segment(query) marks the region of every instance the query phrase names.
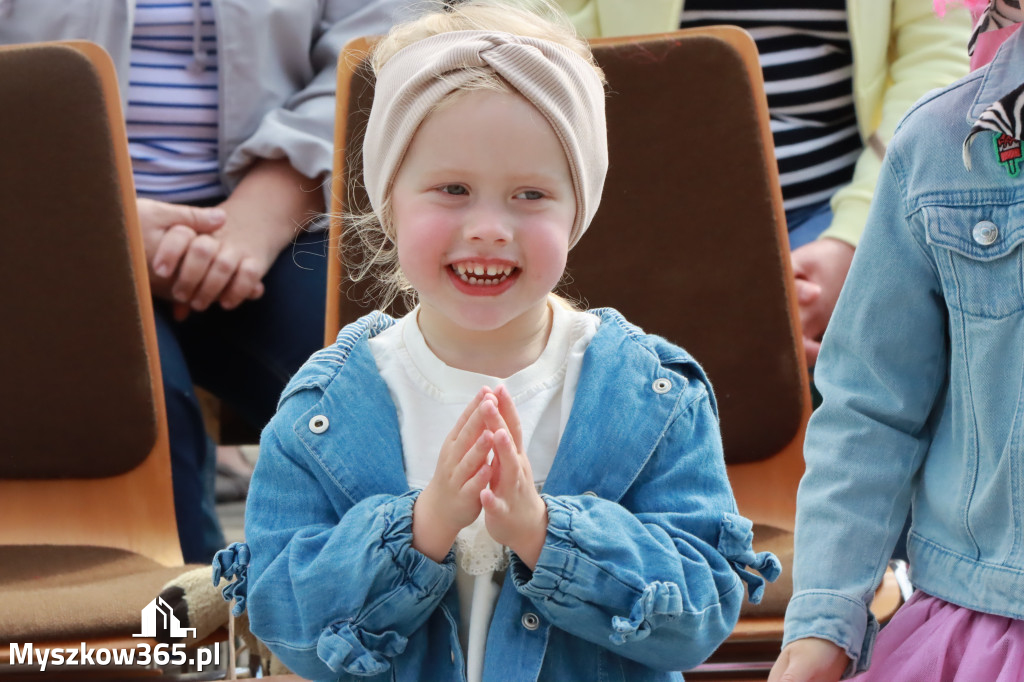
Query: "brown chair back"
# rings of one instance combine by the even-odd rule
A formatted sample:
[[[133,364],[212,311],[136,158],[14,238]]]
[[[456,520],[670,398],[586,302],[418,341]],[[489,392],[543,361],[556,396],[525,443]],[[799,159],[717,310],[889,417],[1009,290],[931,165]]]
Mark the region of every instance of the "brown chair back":
[[[80,42],[14,46],[0,49],[0,211],[3,239],[0,249],[0,375],[4,377],[0,433],[0,545],[91,545],[130,550],[169,566],[181,563],[173,509],[166,421],[145,259],[135,208],[134,191],[114,68],[108,56],[96,45]]]

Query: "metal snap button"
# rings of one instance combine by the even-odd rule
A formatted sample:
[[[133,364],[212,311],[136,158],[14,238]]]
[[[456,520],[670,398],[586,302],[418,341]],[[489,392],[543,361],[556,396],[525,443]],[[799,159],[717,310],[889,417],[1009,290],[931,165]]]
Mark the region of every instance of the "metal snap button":
[[[537,629],[540,624],[540,620],[538,616],[531,612],[527,612],[522,617],[522,624],[525,629],[533,631]]]
[[[588,490],[583,493],[584,496],[598,497],[598,496],[594,491],[590,491]]]
[[[664,394],[671,390],[673,384],[667,379],[663,378],[659,378],[653,382],[652,387],[655,392],[659,394]]]
[[[985,246],[993,244],[999,238],[999,231],[997,226],[990,221],[981,221],[974,226],[972,233],[974,241],[980,245]]]
[[[323,415],[316,415],[310,419],[308,426],[311,432],[315,434],[322,434],[329,428],[329,421],[327,417]]]

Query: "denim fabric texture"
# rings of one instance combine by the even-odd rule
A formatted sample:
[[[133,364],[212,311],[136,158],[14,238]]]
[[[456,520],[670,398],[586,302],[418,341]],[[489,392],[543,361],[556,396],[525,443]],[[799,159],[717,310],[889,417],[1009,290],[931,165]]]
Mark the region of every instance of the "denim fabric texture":
[[[734,628],[746,585],[757,600],[765,582],[747,566],[774,580],[780,568],[772,554],[753,554],[749,521],[738,515],[725,470],[714,400],[702,369],[683,350],[632,326],[613,310],[601,310],[602,324],[587,350],[572,412],[542,494],[549,513],[548,536],[534,572],[513,556],[490,627],[484,678],[510,680],[681,680],[680,672],[703,661]],[[312,679],[465,680],[464,661],[458,638],[454,551],[440,564],[411,548],[412,511],[418,492],[410,491],[405,478],[397,416],[387,388],[379,375],[367,340],[395,321],[374,312],[342,330],[335,345],[316,353],[285,389],[278,412],[264,432],[246,514],[247,546],[236,546],[218,555],[218,574],[238,578],[229,595],[244,600],[252,629],[294,672]]]
[[[1024,237],[1024,176],[1001,164],[992,132],[978,135],[971,150],[973,172],[965,169],[960,149],[974,119],[991,103],[1024,81],[1024,35],[1019,32],[1004,45],[991,66],[923,99],[905,116],[887,152],[867,226],[824,341],[814,377],[824,402],[811,418],[806,441],[807,472],[799,488],[794,596],[786,614],[786,642],[813,635],[841,645],[853,660],[847,674],[867,669],[877,626],[867,608],[911,506],[913,521],[907,544],[913,585],[927,593],[968,609],[1024,619]]]

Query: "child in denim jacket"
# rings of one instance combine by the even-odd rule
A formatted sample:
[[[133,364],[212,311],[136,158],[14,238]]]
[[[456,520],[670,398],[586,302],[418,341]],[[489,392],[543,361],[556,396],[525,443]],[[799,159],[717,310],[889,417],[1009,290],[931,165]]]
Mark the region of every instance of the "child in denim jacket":
[[[859,681],[909,680],[1015,682],[1024,679],[1024,270],[1024,176],[1020,175],[1021,137],[1020,103],[1024,80],[1024,37],[1019,30],[1006,41],[988,67],[919,102],[901,123],[887,152],[866,230],[825,340],[815,379],[825,401],[810,420],[805,447],[807,470],[798,495],[793,597],[787,610],[784,648],[769,681],[835,680],[856,674]],[[914,593],[881,632],[867,607],[910,509],[913,518],[908,547]],[[1024,20],[1019,5],[993,0],[979,23],[971,45],[982,31]]]
[[[581,238],[598,206],[607,166],[603,76],[571,28],[506,3],[479,0],[397,27],[375,49],[376,90],[363,147],[365,184],[375,215],[354,221],[382,280],[416,296],[419,305],[399,321],[375,312],[344,328],[335,344],[313,356],[284,391],[278,413],[264,432],[246,514],[247,544],[218,557],[225,572],[245,575],[228,593],[248,605],[251,628],[292,670],[308,678],[419,680],[680,680],[679,671],[701,663],[733,629],[747,583],[757,601],[764,583],[748,565],[774,579],[779,569],[774,556],[752,553],[750,522],[738,515],[724,468],[715,404],[705,374],[686,352],[629,324],[614,310],[578,312],[550,294],[565,270],[567,251]]]

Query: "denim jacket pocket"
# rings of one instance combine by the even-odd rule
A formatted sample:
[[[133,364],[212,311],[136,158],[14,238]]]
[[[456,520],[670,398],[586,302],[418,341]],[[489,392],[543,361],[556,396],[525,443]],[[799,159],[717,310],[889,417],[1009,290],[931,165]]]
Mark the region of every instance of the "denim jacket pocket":
[[[1024,260],[1024,203],[995,201],[985,202],[972,195],[961,205],[939,205],[925,206],[921,209],[928,243],[933,249],[947,304],[953,308],[969,315],[987,318],[1002,318],[1024,310],[1024,276],[1021,271]]]

